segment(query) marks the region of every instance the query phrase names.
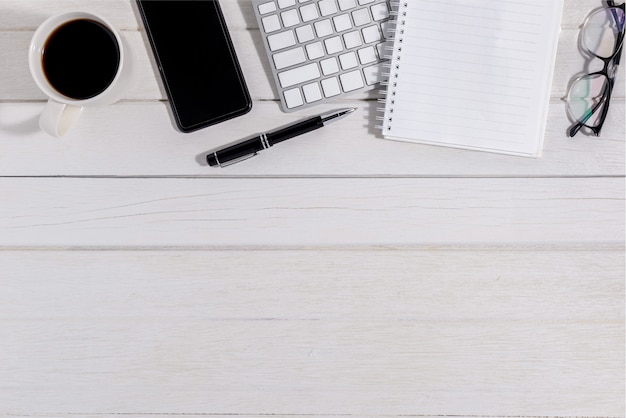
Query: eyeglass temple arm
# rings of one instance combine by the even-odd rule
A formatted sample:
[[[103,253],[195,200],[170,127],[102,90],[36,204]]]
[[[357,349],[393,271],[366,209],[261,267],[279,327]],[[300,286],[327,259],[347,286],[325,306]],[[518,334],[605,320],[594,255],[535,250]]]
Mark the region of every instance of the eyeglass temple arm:
[[[624,33],[623,28],[617,40],[619,46],[618,47],[619,49],[613,59],[613,62],[616,66],[620,64],[620,62],[623,50],[624,37]]]
[[[624,13],[622,13],[621,19],[614,9],[611,9],[613,17],[615,21],[619,31],[617,42],[617,46],[618,50],[613,58],[614,65],[619,65],[620,63],[623,49],[624,35]],[[607,0],[609,7],[619,7],[625,10],[625,5],[623,4],[620,6],[615,6],[614,0]]]
[[[577,123],[573,126],[572,126],[568,132],[568,136],[570,137],[574,137],[585,125],[586,121],[590,118],[594,111],[590,111],[583,121]],[[599,132],[598,128],[590,128],[593,132],[595,136],[599,136]]]

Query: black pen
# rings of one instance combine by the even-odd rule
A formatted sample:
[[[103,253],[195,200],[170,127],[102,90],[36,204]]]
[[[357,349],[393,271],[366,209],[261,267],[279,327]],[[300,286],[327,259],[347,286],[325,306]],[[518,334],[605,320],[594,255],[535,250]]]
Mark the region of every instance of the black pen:
[[[218,166],[223,167],[249,158],[257,154],[257,152],[267,149],[279,143],[303,134],[313,131],[343,118],[356,110],[356,108],[347,108],[320,115],[276,131],[262,134],[258,136],[213,152],[207,155],[207,161],[210,166]]]

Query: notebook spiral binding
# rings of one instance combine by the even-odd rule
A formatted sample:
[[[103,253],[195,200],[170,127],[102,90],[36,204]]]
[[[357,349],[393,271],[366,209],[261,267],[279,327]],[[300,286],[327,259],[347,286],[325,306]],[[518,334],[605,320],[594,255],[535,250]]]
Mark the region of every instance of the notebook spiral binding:
[[[386,81],[379,83],[385,88],[378,91],[382,97],[377,102],[386,106],[375,109],[380,115],[376,117],[376,121],[381,123],[374,127],[382,131],[390,131],[392,119],[395,91],[397,85],[396,81],[400,64],[404,31],[404,27],[406,23],[406,9],[408,6],[408,1],[404,0],[390,0],[392,18],[389,23],[389,32],[394,35],[388,41],[393,41],[384,47],[386,54],[384,58],[387,60],[383,65],[383,72],[382,76]],[[385,111],[387,111],[388,115],[385,119]]]

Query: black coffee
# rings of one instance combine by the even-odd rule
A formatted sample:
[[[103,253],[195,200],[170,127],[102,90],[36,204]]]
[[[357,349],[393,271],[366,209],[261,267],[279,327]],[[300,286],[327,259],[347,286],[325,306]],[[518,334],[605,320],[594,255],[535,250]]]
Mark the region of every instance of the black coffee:
[[[64,24],[56,29],[45,42],[42,58],[43,69],[46,77],[51,85],[62,95],[79,100],[91,98],[103,92],[112,82],[118,70],[120,59],[120,51],[115,35],[106,27],[97,21],[86,19],[78,19]]]

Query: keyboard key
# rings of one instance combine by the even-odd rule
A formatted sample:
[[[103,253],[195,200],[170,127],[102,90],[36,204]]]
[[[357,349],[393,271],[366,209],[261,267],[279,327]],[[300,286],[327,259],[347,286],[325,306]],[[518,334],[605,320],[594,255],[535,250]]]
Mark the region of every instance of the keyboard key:
[[[323,96],[319,85],[316,81],[315,83],[308,84],[303,86],[302,89],[307,103],[311,103],[317,101],[322,100]]]
[[[353,19],[355,26],[362,26],[371,23],[370,13],[368,9],[360,9],[353,12],[352,13]]]
[[[343,14],[333,18],[333,22],[335,26],[336,31],[338,32],[342,32],[347,30],[352,29],[352,22],[349,15],[347,14]]]
[[[373,25],[362,29],[363,37],[365,43],[372,43],[381,40],[381,36],[380,31],[377,25]]]
[[[329,19],[325,19],[317,22],[314,25],[317,36],[321,38],[333,34],[333,30],[331,22]]]
[[[343,11],[355,8],[357,6],[356,4],[356,0],[338,0],[340,10]]]
[[[392,53],[393,43],[394,42],[388,41],[386,42],[380,43],[376,45],[376,49],[380,58],[381,59],[391,59],[390,54]]]
[[[267,40],[271,51],[275,51],[286,48],[296,45],[296,41],[293,30],[288,30],[288,31],[268,36]]]
[[[273,56],[275,67],[280,70],[289,67],[299,64],[304,63],[306,60],[304,49],[305,48],[299,47],[294,49],[278,53]]]
[[[321,77],[321,74],[318,67],[317,63],[313,63],[282,72],[278,74],[281,86],[285,88],[291,87]]]
[[[281,17],[283,22],[283,26],[286,28],[298,25],[300,23],[300,19],[298,13],[296,9],[292,9],[281,13]]]
[[[307,25],[296,28],[296,33],[298,40],[299,43],[305,43],[315,39],[315,36],[313,31],[313,27],[310,25]]]
[[[322,69],[322,73],[326,76],[337,73],[339,72],[339,68],[337,60],[335,57],[332,57],[327,59],[320,61],[321,69]]]
[[[359,59],[362,65],[363,64],[364,65],[369,64],[378,60],[378,58],[376,54],[376,50],[372,46],[368,46],[368,47],[358,50]]]
[[[296,4],[296,1],[294,0],[278,0],[278,6],[282,9],[289,7],[290,7]]]
[[[332,55],[339,52],[344,51],[343,44],[340,37],[338,36],[334,36],[336,37],[329,38],[324,41],[326,48],[328,54]]]
[[[360,36],[360,31],[353,31],[345,34],[343,36],[346,49],[352,49],[358,47],[362,45],[361,34]]]
[[[361,70],[355,70],[348,73],[341,74],[340,77],[342,87],[345,92],[348,92],[360,89],[360,88],[364,87],[363,76],[362,78]]]
[[[394,32],[394,28],[390,24],[389,20],[388,20],[381,23],[381,27],[382,35],[384,39],[393,39]]]
[[[389,11],[386,3],[380,3],[372,6],[370,7],[374,21],[378,22],[387,19],[389,16]]]
[[[375,64],[377,65],[370,66],[363,69],[364,74],[367,85],[371,86],[384,81],[382,64]]]
[[[311,4],[303,6],[300,9],[300,14],[301,12],[303,22],[308,22],[316,19],[319,18],[319,15],[317,7],[315,4]]]
[[[356,53],[351,51],[345,54],[340,55],[339,58],[341,65],[342,69],[345,70],[351,69],[357,67],[358,67],[359,64],[357,58]]]
[[[307,54],[310,60],[314,60],[323,57],[325,54],[324,49],[321,42],[316,42],[312,44],[308,44],[306,47]]]
[[[259,5],[258,8],[260,14],[263,15],[277,11],[276,4],[272,1],[265,3]]]
[[[279,19],[277,15],[271,15],[262,19],[262,21],[265,32],[270,33],[277,31],[281,29],[281,27]]]
[[[304,103],[300,89],[296,88],[294,89],[287,90],[284,92],[284,96],[287,107],[291,109],[297,107],[302,106]]]
[[[337,78],[333,77],[333,78],[323,80],[321,81],[323,91],[326,98],[337,96],[341,94],[341,90]]]
[[[322,17],[323,16],[328,16],[330,15],[338,12],[337,6],[335,2],[335,0],[320,0],[318,4],[321,12]]]

